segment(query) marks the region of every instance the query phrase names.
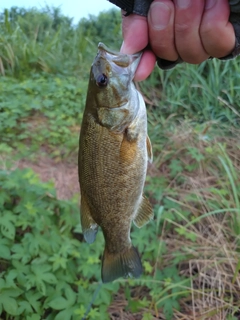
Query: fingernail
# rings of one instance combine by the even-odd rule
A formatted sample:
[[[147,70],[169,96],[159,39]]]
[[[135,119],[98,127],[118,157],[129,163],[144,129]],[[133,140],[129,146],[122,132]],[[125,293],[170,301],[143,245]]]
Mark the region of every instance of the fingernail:
[[[217,0],[207,0],[205,5],[205,9],[209,9],[213,7],[215,5],[216,1]]]
[[[177,6],[182,9],[186,9],[187,8],[191,5],[192,1],[193,0],[177,0],[176,3],[177,1]]]
[[[163,3],[155,2],[151,5],[150,10],[150,21],[154,29],[160,30],[166,28],[166,27],[169,23],[171,12],[170,8],[166,5]]]

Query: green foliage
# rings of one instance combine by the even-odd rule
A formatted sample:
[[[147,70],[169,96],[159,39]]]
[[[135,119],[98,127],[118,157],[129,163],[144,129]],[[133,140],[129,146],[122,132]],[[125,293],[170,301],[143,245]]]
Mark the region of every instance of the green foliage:
[[[80,20],[77,26],[74,26],[70,18],[63,16],[59,8],[51,8],[47,6],[40,10],[34,8],[26,10],[27,9],[14,7],[9,10],[5,10],[0,16],[0,74],[23,78],[34,72],[42,72],[56,74],[77,74],[82,76],[86,76],[90,65],[96,53],[96,48],[97,44],[100,40],[119,49],[121,41],[120,14],[119,10],[113,10],[108,13],[102,13],[97,17],[91,15],[90,20],[84,19]],[[111,32],[108,31],[111,26]]]
[[[92,302],[93,292],[97,289],[100,273],[100,258],[103,248],[103,238],[100,232],[97,241],[91,246],[74,238],[74,229],[79,230],[79,210],[78,205],[71,201],[60,201],[56,199],[55,192],[51,183],[41,184],[38,178],[30,169],[12,171],[0,171],[0,272],[1,276],[0,285],[0,315],[9,319],[18,319],[42,316],[46,319],[77,319],[84,316],[89,306],[93,303],[88,315],[88,319],[103,319],[107,319],[107,309],[112,299],[112,295],[119,287],[120,280],[114,284],[102,285],[97,296]],[[185,295],[187,291],[183,292],[180,285],[173,284],[182,282],[182,277],[178,277],[176,268],[166,268],[157,273],[154,284],[150,279],[153,269],[147,260],[155,260],[157,253],[156,245],[146,247],[145,243],[154,239],[151,223],[147,228],[133,233],[133,241],[138,244],[139,249],[144,252],[143,259],[147,275],[146,280],[130,280],[131,285],[138,283],[148,287],[151,295],[158,307],[166,306],[164,299],[168,302],[166,314],[168,320],[174,308],[179,308],[177,299]],[[150,301],[146,299],[139,301],[130,298],[130,287],[126,285],[125,292],[128,303],[127,309],[134,313],[140,309],[149,306]]]
[[[1,143],[12,147],[18,149],[18,156],[38,150],[40,145],[42,146],[47,145],[48,150],[53,150],[52,156],[59,157],[69,155],[69,152],[76,151],[78,137],[85,99],[86,87],[86,82],[80,81],[72,77],[49,76],[45,77],[36,76],[23,81],[7,78],[3,78],[0,84],[0,89],[1,93],[0,100],[0,129]]]
[[[223,303],[222,309],[230,309],[228,319],[233,319],[239,308],[239,258],[240,208],[239,145],[239,136],[228,124],[237,127],[239,123],[239,65],[237,61],[222,62],[215,60],[204,63],[197,67],[183,64],[167,72],[156,70],[140,87],[153,104],[148,106],[149,134],[153,144],[154,158],[146,184],[145,190],[154,207],[155,219],[140,229],[133,226],[131,236],[142,257],[144,273],[140,279],[120,279],[112,284],[104,285],[100,283],[101,258],[104,246],[103,236],[100,230],[94,244],[89,245],[84,242],[79,223],[79,208],[74,200],[64,201],[57,199],[52,183],[43,184],[31,170],[12,170],[17,166],[13,159],[37,158],[43,151],[50,157],[61,158],[76,162],[79,132],[86,92],[90,66],[97,50],[97,42],[101,41],[118,50],[122,41],[120,31],[120,12],[115,10],[81,20],[76,26],[56,8],[45,7],[41,10],[13,8],[0,14],[0,73],[4,75],[0,79],[0,301],[0,317],[5,320],[28,320],[109,319],[109,308],[114,302],[114,296],[119,295],[127,303],[122,312],[141,313],[144,320],[159,318],[158,312],[163,313],[166,320],[173,320],[175,311],[184,313],[184,300],[190,306],[198,292],[199,282],[204,295],[212,301],[215,291],[217,295],[217,308],[209,306],[215,316],[218,312],[219,302]],[[227,251],[231,268],[223,267],[225,294],[220,302],[219,286],[209,293],[209,287],[204,287],[187,266],[195,259],[216,261],[217,269],[221,269]],[[220,224],[222,233],[215,236],[222,241],[218,248],[212,235]]]
[[[198,123],[212,120],[230,123],[235,126],[239,125],[240,111],[239,103],[240,99],[239,81],[240,77],[240,68],[239,59],[224,62],[216,59],[205,62],[198,66],[182,64],[171,70],[165,72],[156,68],[149,78],[141,86],[142,91],[152,102],[156,107],[150,111],[155,113],[155,118],[158,119],[171,117],[175,117],[177,120],[182,119],[194,121]]]
[[[81,19],[77,27],[82,30],[84,35],[86,35],[88,39],[91,39],[91,42],[96,46],[99,41],[104,42],[106,45],[111,46],[112,49],[119,50],[122,42],[121,27],[121,15],[120,10],[112,9],[106,12],[102,12],[97,16],[90,15],[88,18]]]
[[[100,274],[99,254],[103,246],[103,239],[99,236],[97,245],[93,247],[75,239],[73,230],[79,223],[79,209],[77,204],[71,201],[60,201],[56,199],[54,188],[51,183],[41,184],[38,178],[31,170],[17,170],[10,172],[0,170],[0,295],[0,314],[3,318],[12,319],[40,319],[40,315],[47,319],[79,319],[79,312],[85,313],[97,284]],[[100,314],[96,316],[99,311],[104,312],[111,299],[110,290],[117,290],[116,284],[102,287],[100,293],[101,299],[94,301],[94,306],[89,315],[89,319],[100,319]],[[105,301],[105,308],[100,305]]]

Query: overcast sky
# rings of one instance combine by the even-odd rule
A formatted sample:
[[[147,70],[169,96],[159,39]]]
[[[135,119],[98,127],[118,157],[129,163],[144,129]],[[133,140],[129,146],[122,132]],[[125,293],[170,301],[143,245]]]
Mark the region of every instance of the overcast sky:
[[[74,22],[78,22],[82,17],[86,17],[90,14],[97,15],[101,11],[109,10],[111,8],[116,7],[106,0],[0,0],[0,10],[14,6],[27,8],[30,7],[36,7],[40,8],[47,5],[56,7],[60,6],[61,10],[63,14],[74,18]]]

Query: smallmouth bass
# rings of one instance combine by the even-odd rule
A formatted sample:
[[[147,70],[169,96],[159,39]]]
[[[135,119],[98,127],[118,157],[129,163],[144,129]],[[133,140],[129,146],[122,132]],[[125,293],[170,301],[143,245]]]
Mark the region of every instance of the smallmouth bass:
[[[134,86],[133,79],[141,57],[141,53],[132,55],[120,54],[109,49],[103,44],[99,42],[97,55],[91,67],[89,83],[85,109],[80,133],[78,166],[81,195],[81,224],[85,240],[89,243],[94,242],[99,225],[101,227],[105,240],[105,248],[102,260],[102,282],[109,282],[121,277],[139,277],[142,273],[142,264],[137,249],[132,246],[130,232],[132,221],[140,228],[153,217],[153,211],[148,199],[143,196],[143,190],[146,174],[148,160],[152,160],[152,146],[147,134],[147,118],[145,104],[141,95]]]

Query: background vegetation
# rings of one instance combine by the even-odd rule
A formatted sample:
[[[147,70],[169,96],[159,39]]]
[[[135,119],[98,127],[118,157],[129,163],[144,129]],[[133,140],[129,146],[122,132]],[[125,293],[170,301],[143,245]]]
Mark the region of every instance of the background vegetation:
[[[41,10],[16,8],[0,13],[0,238],[0,318],[5,320],[96,319],[238,319],[240,314],[240,258],[240,173],[239,87],[240,67],[239,60],[224,62],[213,60],[197,66],[181,65],[167,73],[156,69],[146,81],[137,85],[143,94],[147,104],[150,137],[153,145],[154,161],[149,169],[145,190],[154,206],[155,219],[142,229],[132,228],[132,239],[142,256],[144,275],[139,279],[121,279],[103,286],[100,282],[101,257],[104,244],[101,231],[95,244],[89,245],[84,242],[79,221],[79,192],[75,182],[76,193],[64,200],[59,197],[53,181],[43,182],[31,168],[22,169],[23,160],[30,167],[35,168],[41,164],[43,158],[51,160],[52,170],[60,161],[64,168],[72,166],[76,175],[78,140],[86,93],[89,69],[96,52],[97,43],[101,41],[118,50],[121,44],[120,15],[117,9],[81,20],[76,26],[56,8],[47,7]],[[63,189],[68,189],[67,176],[63,171]]]

